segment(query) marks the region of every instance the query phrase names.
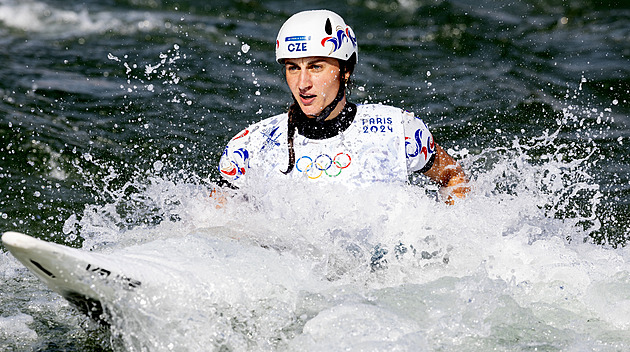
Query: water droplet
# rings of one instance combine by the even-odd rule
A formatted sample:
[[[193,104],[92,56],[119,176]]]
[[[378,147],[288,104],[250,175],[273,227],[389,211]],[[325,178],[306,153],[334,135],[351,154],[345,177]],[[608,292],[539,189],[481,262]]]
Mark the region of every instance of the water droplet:
[[[159,171],[158,172],[162,170],[163,166],[164,166],[162,162],[158,160],[153,163],[153,167],[155,171]]]

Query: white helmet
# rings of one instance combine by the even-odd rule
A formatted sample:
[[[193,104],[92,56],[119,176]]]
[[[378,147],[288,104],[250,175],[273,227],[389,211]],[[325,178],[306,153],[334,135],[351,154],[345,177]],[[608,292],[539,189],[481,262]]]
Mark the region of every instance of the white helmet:
[[[281,28],[278,34],[276,44],[276,59],[280,64],[284,59],[310,57],[329,57],[344,61],[350,60],[354,53],[356,61],[358,55],[356,38],[352,30],[338,14],[328,10],[313,10],[296,13],[287,20]]]

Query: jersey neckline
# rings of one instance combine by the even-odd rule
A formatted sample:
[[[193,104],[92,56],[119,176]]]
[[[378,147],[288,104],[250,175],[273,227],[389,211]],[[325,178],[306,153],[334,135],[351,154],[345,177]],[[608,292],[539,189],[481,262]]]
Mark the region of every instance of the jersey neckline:
[[[357,107],[354,103],[347,102],[344,108],[337,117],[330,120],[318,121],[314,118],[310,118],[303,114],[299,114],[296,119],[296,125],[299,134],[306,138],[311,139],[319,140],[331,138],[336,136],[348,129],[354,120],[357,112]]]

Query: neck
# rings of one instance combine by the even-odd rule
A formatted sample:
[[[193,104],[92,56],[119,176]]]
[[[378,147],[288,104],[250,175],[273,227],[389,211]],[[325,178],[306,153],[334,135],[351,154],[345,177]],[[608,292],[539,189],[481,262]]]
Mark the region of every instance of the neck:
[[[322,119],[322,121],[328,121],[338,117],[341,112],[342,112],[346,105],[346,99],[344,94],[344,97],[337,103],[336,107],[332,110],[328,116]],[[307,115],[307,117],[311,118],[316,119],[320,118],[321,114],[319,115]]]
[[[299,134],[310,139],[324,139],[333,137],[345,131],[352,123],[357,112],[356,105],[349,102],[347,102],[342,110],[337,114],[330,118],[325,120],[318,120],[312,117],[309,117],[303,114],[298,114],[293,117],[294,126],[297,128]]]

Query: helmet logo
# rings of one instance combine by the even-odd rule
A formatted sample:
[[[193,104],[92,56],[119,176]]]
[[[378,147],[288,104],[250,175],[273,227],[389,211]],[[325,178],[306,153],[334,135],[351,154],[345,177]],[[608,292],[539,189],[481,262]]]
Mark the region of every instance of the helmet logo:
[[[332,43],[333,45],[329,54],[329,55],[336,51],[343,45],[344,41],[351,41],[352,45],[356,47],[356,38],[351,36],[350,31],[347,27],[345,32],[341,26],[337,26],[337,30],[336,37],[329,36],[322,39],[321,45],[325,47],[328,42]]]
[[[288,51],[291,52],[305,52],[308,50],[307,46],[307,42],[311,40],[311,36],[290,36],[292,37],[287,37],[285,38],[285,42],[290,42],[287,46]]]

